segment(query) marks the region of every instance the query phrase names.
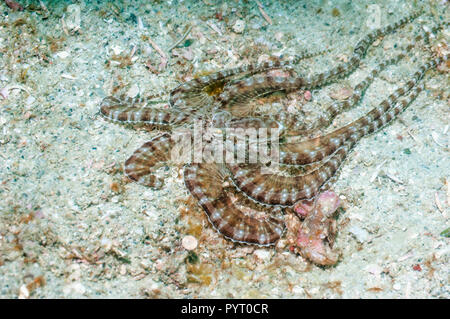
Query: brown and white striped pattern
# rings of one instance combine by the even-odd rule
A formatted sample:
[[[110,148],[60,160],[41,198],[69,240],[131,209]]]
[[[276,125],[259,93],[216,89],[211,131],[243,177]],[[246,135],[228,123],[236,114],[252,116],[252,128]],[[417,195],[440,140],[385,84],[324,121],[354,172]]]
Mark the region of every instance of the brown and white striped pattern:
[[[187,108],[192,109],[204,107],[204,106],[200,104],[206,101],[210,102],[208,94],[204,91],[206,87],[222,82],[231,80],[234,77],[242,78],[243,77],[247,77],[274,69],[286,68],[298,63],[299,61],[313,57],[327,52],[329,50],[325,50],[312,53],[304,53],[295,57],[292,61],[286,60],[285,62],[274,57],[271,61],[264,62],[260,64],[249,64],[234,68],[220,71],[207,75],[195,78],[180,85],[172,91],[170,92],[169,103],[171,106],[183,109]]]
[[[288,176],[276,174],[262,174],[260,166],[248,165],[228,165],[232,174],[232,178],[237,188],[256,201],[271,205],[291,206],[299,200],[313,198],[323,185],[335,174],[353,146],[363,137],[374,132],[392,120],[412,102],[423,89],[423,84],[413,88],[427,70],[448,59],[447,57],[433,59],[423,65],[404,86],[398,89],[379,105],[364,116],[348,125],[325,136],[303,144],[303,149],[296,161],[305,164],[319,161],[327,157],[319,167],[303,175],[293,176]],[[398,98],[411,90],[408,97],[398,101]]]
[[[231,194],[224,187],[224,174],[219,165],[209,164],[198,164],[185,167],[184,175],[185,185],[193,196],[197,199],[199,204],[205,211],[211,224],[224,236],[234,241],[239,242],[259,245],[263,246],[275,244],[277,240],[281,237],[285,229],[285,225],[279,208],[273,208],[267,209],[266,207],[251,205],[245,205],[246,200],[241,193],[234,194],[234,200]]]
[[[415,13],[402,19],[397,22],[382,29],[377,29],[363,38],[356,46],[353,53],[348,62],[344,62],[329,70],[309,77],[287,77],[264,75],[244,79],[228,85],[220,95],[218,100],[221,109],[225,109],[233,113],[233,105],[241,105],[261,95],[277,91],[299,89],[312,89],[320,87],[350,73],[358,67],[368,48],[378,37],[391,33],[406,23],[415,19],[419,14]]]
[[[192,119],[192,115],[177,110],[161,109],[148,108],[148,107],[131,106],[114,97],[107,97],[102,102],[100,108],[100,113],[108,120],[125,124],[140,124],[158,128],[170,127],[176,125],[186,122]]]
[[[366,132],[370,123],[382,116],[390,116],[386,114],[392,107],[398,99],[412,89],[423,76],[426,71],[431,68],[442,62],[444,58],[437,58],[421,66],[418,71],[413,74],[408,82],[403,86],[397,89],[386,99],[381,102],[379,106],[373,109],[364,116],[348,125],[326,135],[302,142],[294,143],[284,143],[280,157],[281,162],[285,164],[290,164],[303,165],[319,161],[330,155],[348,140],[349,138],[358,139],[367,134]]]
[[[418,15],[414,14],[391,25],[368,34],[356,46],[348,62],[341,63],[326,72],[305,76],[271,76],[263,73],[275,69],[290,72],[289,66],[313,55],[302,55],[290,62],[278,60],[257,65],[248,65],[218,72],[186,82],[170,92],[169,109],[154,109],[147,106],[152,102],[145,99],[130,99],[107,97],[100,106],[101,115],[112,121],[128,124],[140,124],[169,130],[180,125],[189,124],[200,117],[214,123],[220,123],[229,128],[268,127],[286,131],[286,136],[293,136],[282,143],[281,163],[310,166],[303,175],[262,174],[260,164],[192,164],[185,167],[184,178],[186,186],[206,213],[212,225],[222,234],[233,241],[261,245],[272,245],[282,236],[285,226],[280,206],[290,206],[302,199],[311,199],[321,190],[329,185],[344,160],[358,140],[382,127],[408,106],[411,101],[423,90],[423,85],[416,85],[427,70],[448,59],[448,57],[437,58],[422,66],[403,87],[399,88],[377,107],[359,119],[335,131],[318,138],[297,142],[294,134],[305,135],[300,131],[328,125],[336,115],[360,102],[365,90],[384,68],[404,57],[414,44],[410,45],[398,55],[381,63],[362,81],[354,87],[353,95],[349,99],[332,103],[324,116],[310,127],[297,123],[298,119],[284,115],[249,117],[255,116],[249,108],[248,101],[260,95],[281,90],[318,88],[343,76],[347,75],[359,66],[369,46],[379,37],[394,31]],[[154,174],[159,164],[170,161],[170,152],[176,141],[167,133],[158,136],[140,147],[125,163],[125,175],[141,184],[152,187],[161,187],[164,181]],[[223,85],[223,92],[217,96],[209,95],[207,88]],[[232,183],[230,187],[224,186],[228,178]],[[399,101],[400,96],[410,94]]]
[[[149,187],[160,188],[163,184],[163,180],[154,175],[154,172],[159,165],[170,160],[170,152],[174,144],[170,134],[166,133],[156,137],[148,142],[145,143],[133,153],[133,155],[126,160],[124,168],[125,175],[132,180],[138,183]]]

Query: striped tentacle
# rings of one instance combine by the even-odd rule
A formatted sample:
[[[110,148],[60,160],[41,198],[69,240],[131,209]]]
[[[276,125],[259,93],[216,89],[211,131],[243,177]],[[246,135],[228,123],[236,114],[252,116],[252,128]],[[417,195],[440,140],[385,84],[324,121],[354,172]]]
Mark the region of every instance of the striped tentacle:
[[[133,155],[126,160],[124,168],[125,175],[132,180],[138,183],[149,187],[160,188],[163,184],[163,179],[156,176],[154,172],[162,163],[170,161],[170,152],[174,144],[174,141],[170,134],[166,133],[156,137],[142,145],[142,146],[133,153]]]
[[[347,75],[354,71],[358,67],[368,48],[378,37],[386,35],[411,22],[416,18],[422,14],[415,11],[415,13],[403,18],[396,22],[383,28],[377,29],[368,34],[358,42],[349,61],[338,64],[337,66],[327,71],[308,77],[299,80],[299,88],[306,89],[311,89],[320,87],[332,82],[339,78]]]
[[[376,131],[391,121],[411,103],[423,89],[423,85],[419,85],[410,90],[409,95],[401,100],[397,103],[394,99],[389,106],[385,105],[384,100],[377,109],[381,115],[368,121],[369,117],[363,117],[366,123],[363,127],[354,126],[355,130],[343,144],[320,166],[316,169],[303,175],[295,176],[284,176],[277,174],[265,174],[261,172],[261,168],[256,165],[228,165],[231,172],[233,181],[238,189],[244,192],[251,198],[259,202],[271,205],[276,205],[289,206],[300,200],[312,198],[319,190],[337,171],[347,155],[360,138]],[[432,59],[420,68],[415,74],[415,78],[419,79],[423,75],[425,71],[448,59],[448,56]]]
[[[303,60],[310,59],[310,58],[325,54],[331,51],[329,50],[331,49],[323,49],[325,50],[320,50],[313,52],[305,52],[301,54],[297,55],[294,56],[294,58],[290,64],[292,65],[297,64],[301,61]]]
[[[127,124],[142,124],[151,127],[163,128],[189,121],[192,117],[192,115],[176,110],[160,109],[138,106],[133,106],[136,104],[129,104],[115,97],[111,96],[104,98],[100,106],[100,112],[102,116],[111,121]]]
[[[393,31],[416,18],[419,14],[412,14],[387,27],[373,31],[358,42],[352,56],[348,62],[341,63],[330,70],[314,75],[307,77],[288,77],[267,75],[244,79],[231,84],[225,88],[218,98],[219,109],[225,109],[233,113],[233,107],[241,111],[248,101],[262,95],[279,91],[298,89],[312,89],[320,87],[350,73],[358,67],[368,48],[379,36],[385,35]]]
[[[298,78],[291,76],[274,76],[266,74],[267,75],[259,75],[251,77],[232,83],[224,88],[224,91],[219,96],[216,108],[226,110],[232,114],[238,116],[245,116],[251,113],[253,111],[251,110],[246,111],[249,101],[263,95],[284,90],[291,90],[297,88],[298,84]],[[284,71],[288,71],[285,68]]]
[[[286,130],[288,131],[290,136],[299,135],[307,135],[315,129],[319,127],[327,127],[337,115],[346,110],[358,104],[367,89],[378,75],[388,66],[396,63],[406,55],[403,52],[394,57],[382,62],[376,67],[371,70],[366,78],[360,82],[353,88],[352,93],[347,99],[334,101],[327,109],[324,114],[320,115],[317,120],[309,124],[302,121],[299,121],[298,116],[294,115],[279,114],[275,116],[275,119],[281,121],[286,126]],[[412,46],[409,46],[404,49],[410,48]]]
[[[370,123],[382,116],[393,106],[398,99],[414,87],[428,69],[434,67],[435,59],[419,67],[418,71],[414,73],[409,81],[403,86],[397,89],[386,99],[382,101],[378,107],[374,108],[364,116],[353,122],[345,126],[326,135],[305,141],[286,143],[281,146],[280,161],[284,164],[302,165],[315,162],[320,161],[334,152],[349,139],[357,135],[363,136]]]
[[[345,100],[341,101],[334,101],[327,109],[324,114],[319,115],[317,119],[311,123],[306,123],[303,121],[299,121],[297,116],[293,115],[287,115],[279,114],[274,118],[284,123],[286,127],[286,131],[289,131],[289,135],[308,135],[315,129],[319,127],[325,127],[331,124],[331,123],[336,116],[342,112],[351,108],[359,102],[367,89],[376,77],[389,65],[395,64],[409,54],[409,53],[419,41],[429,41],[430,37],[442,27],[441,25],[436,25],[429,29],[425,29],[421,28],[420,33],[414,37],[409,44],[399,49],[400,53],[393,57],[381,63],[369,73],[367,77],[353,88],[353,92],[351,96]],[[281,119],[282,116],[284,120]]]
[[[231,195],[223,186],[225,177],[223,171],[219,167],[214,164],[198,164],[190,166],[186,166],[184,172],[184,178],[186,186],[190,192],[198,201],[200,206],[204,209],[211,223],[217,231],[227,238],[237,242],[265,246],[275,244],[284,232],[285,226],[279,209],[273,208],[267,213],[262,214],[267,208],[255,205],[245,205],[247,199],[240,194]]]
[[[240,76],[240,77],[253,75],[259,73],[273,69],[276,69],[289,66],[307,57],[300,56],[292,61],[287,60],[285,61],[277,60],[264,62],[260,64],[250,64],[213,73],[212,74],[195,78],[182,84],[176,88],[170,93],[169,102],[170,105],[181,109],[202,107],[205,101],[211,102],[212,101],[211,97],[205,92],[205,88],[220,84],[233,77]]]

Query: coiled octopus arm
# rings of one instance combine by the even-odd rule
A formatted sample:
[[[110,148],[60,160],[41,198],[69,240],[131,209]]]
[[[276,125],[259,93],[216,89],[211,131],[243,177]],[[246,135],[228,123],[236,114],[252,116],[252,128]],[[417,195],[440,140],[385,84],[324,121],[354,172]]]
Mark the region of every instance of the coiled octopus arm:
[[[423,89],[423,84],[411,89],[427,70],[448,59],[448,56],[434,59],[423,65],[414,75],[414,79],[407,82],[405,86],[396,90],[396,92],[367,114],[354,122],[328,135],[323,139],[331,142],[322,149],[326,153],[333,154],[317,168],[305,175],[293,176],[285,176],[277,174],[262,174],[260,166],[256,165],[228,164],[236,187],[253,199],[262,203],[273,205],[291,206],[300,200],[314,197],[322,186],[335,174],[347,155],[360,138],[374,132],[392,120],[412,102]],[[312,162],[317,158],[322,158],[326,156],[318,155],[310,148],[303,153],[313,152],[309,157],[308,162]],[[410,95],[397,102],[397,98],[410,89]]]

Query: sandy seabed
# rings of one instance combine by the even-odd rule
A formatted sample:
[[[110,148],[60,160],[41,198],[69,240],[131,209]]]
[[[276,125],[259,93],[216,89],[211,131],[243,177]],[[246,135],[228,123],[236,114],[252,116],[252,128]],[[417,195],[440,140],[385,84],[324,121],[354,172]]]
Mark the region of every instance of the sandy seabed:
[[[403,1],[383,0],[370,7],[365,1],[261,1],[272,24],[264,17],[255,1],[122,1],[117,2],[45,1],[48,11],[42,9],[38,1],[23,1],[26,10],[13,12],[1,1],[0,9],[0,298],[91,298],[95,297],[184,298],[449,298],[449,239],[441,234],[449,225],[449,91],[448,70],[432,70],[423,79],[426,89],[397,120],[379,132],[361,140],[345,162],[334,188],[345,204],[338,220],[339,233],[334,247],[341,253],[338,265],[326,268],[316,266],[285,248],[261,248],[236,244],[226,240],[212,228],[185,188],[180,168],[168,165],[165,172],[165,186],[157,191],[125,180],[121,166],[134,150],[158,133],[131,129],[105,121],[99,114],[98,103],[109,94],[147,95],[170,89],[197,74],[261,61],[271,55],[288,56],[305,51],[312,52],[329,49],[329,53],[301,62],[299,72],[310,73],[326,70],[350,54],[357,41],[369,32],[368,17],[379,9],[381,26],[394,22],[421,6],[425,14],[408,26],[386,37],[370,48],[362,64],[350,77],[312,93],[312,101],[305,105],[305,110],[321,107],[330,101],[330,93],[361,78],[400,43],[407,43],[419,27],[437,21],[450,21],[446,1]],[[413,73],[428,53],[418,44],[410,57],[387,69],[371,86],[359,106],[337,118],[334,125],[345,124],[375,106]],[[184,42],[170,53],[167,67],[159,72],[161,57],[148,40],[150,39],[165,51],[181,37],[189,24],[193,28]],[[190,252],[181,246],[181,240],[188,234],[198,238],[198,247]],[[448,29],[444,29],[430,45],[448,44]]]

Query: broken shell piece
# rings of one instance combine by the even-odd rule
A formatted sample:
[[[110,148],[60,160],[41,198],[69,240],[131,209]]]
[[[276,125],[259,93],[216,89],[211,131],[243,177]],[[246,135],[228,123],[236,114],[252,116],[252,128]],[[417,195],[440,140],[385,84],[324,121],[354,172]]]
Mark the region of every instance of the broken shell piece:
[[[81,21],[81,10],[79,5],[75,4],[72,4],[67,7],[67,15],[65,21],[67,27],[70,32],[75,32],[80,29]]]
[[[3,99],[7,99],[9,96],[9,92],[8,88],[1,88],[0,91],[0,95]]]
[[[59,51],[61,52],[57,52],[55,55],[61,59],[65,59],[70,56],[70,53],[66,51]]]
[[[129,90],[127,91],[126,95],[130,98],[136,98],[134,97],[138,96],[140,89],[139,91],[139,86],[137,84],[133,84]]]
[[[367,241],[370,237],[369,233],[365,230],[355,225],[355,226],[350,227],[348,231],[354,236],[359,243],[363,243]]]
[[[27,285],[22,285],[19,290],[19,294],[18,298],[21,299],[28,299],[30,295],[30,293],[27,287],[25,286]]]
[[[340,88],[330,94],[330,97],[336,100],[340,100],[340,101],[348,99],[353,93],[353,89],[350,87],[343,87],[341,88]]]
[[[243,33],[243,32],[245,28],[245,22],[243,20],[239,19],[235,21],[232,28],[235,33]]]
[[[186,236],[182,239],[182,246],[187,250],[193,250],[198,247],[198,242],[196,238],[194,236],[190,235]]]

